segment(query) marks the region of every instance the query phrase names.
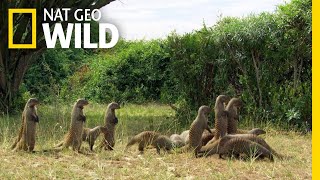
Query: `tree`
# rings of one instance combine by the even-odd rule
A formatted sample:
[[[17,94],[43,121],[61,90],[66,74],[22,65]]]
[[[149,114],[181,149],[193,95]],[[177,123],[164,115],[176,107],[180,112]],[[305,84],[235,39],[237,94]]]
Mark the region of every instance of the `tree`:
[[[50,8],[56,9],[59,8],[69,8],[71,9],[68,14],[68,21],[61,22],[64,28],[69,23],[76,22],[73,15],[76,9],[99,9],[115,0],[5,0],[0,2],[0,40],[1,38],[0,47],[0,111],[10,111],[14,105],[14,101],[17,96],[19,88],[22,82],[25,72],[32,64],[36,60],[38,56],[42,54],[46,48],[46,44],[44,39],[44,35],[42,30],[43,16],[43,8],[51,9]],[[37,49],[8,49],[8,8],[37,8],[37,21],[36,25],[37,33]],[[30,16],[26,14],[17,14],[13,20],[13,42],[16,44],[23,44],[30,43],[32,38],[32,32],[31,25],[32,21]],[[50,27],[54,26],[56,22],[49,22]]]

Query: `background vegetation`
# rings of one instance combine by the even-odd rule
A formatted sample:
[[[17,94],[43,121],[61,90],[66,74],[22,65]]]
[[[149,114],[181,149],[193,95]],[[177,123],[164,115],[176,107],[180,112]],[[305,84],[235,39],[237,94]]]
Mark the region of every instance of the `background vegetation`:
[[[212,27],[204,25],[202,29],[182,35],[173,33],[163,40],[139,41],[120,41],[115,48],[108,50],[58,49],[48,49],[28,71],[20,90],[21,101],[17,101],[17,104],[23,104],[25,99],[31,96],[37,96],[43,103],[72,102],[79,97],[84,97],[98,103],[107,103],[111,101],[135,103],[158,102],[172,105],[176,111],[176,116],[181,124],[188,124],[193,118],[198,107],[204,104],[213,106],[216,98],[219,94],[240,97],[245,104],[240,113],[242,120],[256,123],[261,122],[278,124],[284,127],[293,127],[304,128],[311,125],[311,0],[293,0],[289,3],[279,6],[274,13],[262,13],[241,18],[227,17],[221,18],[217,24]]]

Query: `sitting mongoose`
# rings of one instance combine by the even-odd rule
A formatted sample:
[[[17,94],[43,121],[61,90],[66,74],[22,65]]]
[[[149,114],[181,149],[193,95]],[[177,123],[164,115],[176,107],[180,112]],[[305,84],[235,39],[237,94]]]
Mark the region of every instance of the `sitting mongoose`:
[[[182,138],[179,134],[173,134],[170,136],[170,140],[173,142],[174,146],[178,148],[184,146],[185,144],[185,143]]]
[[[39,119],[37,113],[36,105],[38,105],[39,101],[35,98],[30,98],[27,102],[24,108],[21,119],[22,119],[22,122],[20,130],[18,136],[15,141],[11,148],[15,151],[18,150],[22,150],[26,151],[33,152],[35,144],[36,129],[36,125],[39,121]]]
[[[89,128],[84,128],[82,136],[82,140],[85,141],[87,141],[90,147],[90,150],[93,151],[93,148],[95,141],[101,133],[105,134],[107,133],[107,129],[106,127],[98,126],[96,127],[91,129]]]
[[[201,149],[202,145],[201,139],[202,137],[203,131],[206,129],[210,132],[212,133],[209,127],[208,126],[208,116],[211,111],[210,107],[206,106],[201,106],[198,111],[198,114],[196,118],[192,123],[190,127],[189,134],[189,143],[187,147],[185,148],[190,149],[191,147],[194,151],[195,155],[197,155],[198,151]]]
[[[125,151],[127,151],[129,147],[137,143],[138,143],[138,151],[139,149],[140,153],[143,153],[145,147],[149,146],[147,145],[152,145],[153,147],[157,149],[157,153],[159,154],[160,153],[160,149],[167,151],[171,149],[173,144],[171,140],[168,137],[164,136],[157,132],[153,131],[144,131],[136,135],[128,142],[126,146]]]
[[[228,113],[229,112],[225,111],[225,107],[224,104],[226,104],[229,102],[230,98],[227,96],[223,95],[219,95],[216,99],[214,110],[215,112],[215,134],[213,139],[208,142],[208,143],[212,143],[217,140],[221,137],[225,136],[227,134],[228,122]]]
[[[85,120],[86,122],[86,117],[83,112],[84,105],[85,106],[89,104],[87,100],[83,99],[78,99],[74,105],[73,108],[71,115],[71,119],[70,128],[68,132],[65,136],[63,142],[59,143],[56,147],[67,148],[70,146],[72,146],[72,148],[75,152],[76,151],[80,152],[80,149],[82,141],[82,134],[84,126]]]
[[[235,155],[236,157],[240,155],[241,154],[245,154],[250,157],[258,157],[262,158],[266,157],[273,161],[273,154],[267,149],[258,143],[251,141],[247,139],[239,138],[234,138],[227,141],[222,145],[220,145],[218,149],[219,156],[221,159],[223,155],[229,155],[227,156]]]
[[[226,111],[228,112],[228,122],[227,133],[230,134],[236,134],[237,132],[238,123],[239,119],[238,108],[242,106],[242,103],[240,99],[238,98],[232,98],[229,102],[226,107]]]
[[[114,140],[115,132],[115,126],[116,126],[118,122],[118,118],[116,117],[115,112],[116,109],[120,109],[120,107],[117,103],[113,102],[109,104],[108,103],[107,109],[105,115],[105,126],[103,126],[107,128],[107,132],[108,133],[104,134],[104,138],[101,142],[99,146],[100,148],[104,148],[106,150],[113,150],[113,148],[115,144],[115,138]]]

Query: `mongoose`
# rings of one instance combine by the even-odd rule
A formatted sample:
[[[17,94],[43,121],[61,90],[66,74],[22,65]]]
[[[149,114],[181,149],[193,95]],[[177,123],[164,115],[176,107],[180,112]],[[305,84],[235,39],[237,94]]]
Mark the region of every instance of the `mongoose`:
[[[182,138],[179,134],[173,134],[170,136],[170,140],[173,142],[174,146],[178,148],[184,146],[185,144],[184,140]]]
[[[247,134],[252,134],[257,135],[266,134],[266,131],[263,130],[259,128],[255,128],[247,132]]]
[[[227,135],[211,144],[207,144],[207,145],[201,148],[200,153],[203,155],[208,156],[213,154],[217,154],[220,150],[218,150],[225,146],[226,143],[232,139],[242,139],[251,141],[257,143],[266,149],[273,155],[279,157],[277,158],[282,158],[283,156],[279,154],[268,145],[265,140],[259,137],[255,134],[235,134],[231,135]]]
[[[190,127],[189,134],[189,140],[188,149],[193,148],[194,150],[195,155],[197,155],[198,151],[201,149],[202,145],[201,139],[202,137],[203,132],[206,128],[210,133],[212,133],[208,126],[208,116],[211,111],[210,107],[206,106],[201,106],[198,111],[198,114],[196,118],[192,123]]]
[[[215,129],[211,129],[211,131],[212,133],[208,132],[210,131],[204,131],[202,135],[201,142],[202,140],[202,146],[204,146],[213,138],[215,133]]]
[[[279,154],[268,145],[266,141],[262,138],[257,136],[258,135],[252,134],[235,134],[231,135],[227,135],[221,139],[220,144],[222,146],[224,146],[225,143],[232,139],[243,139],[252,141],[259,144],[265,148],[271,153],[275,156],[279,158],[282,158],[282,155]]]
[[[189,130],[187,130],[183,131],[180,135],[180,136],[185,144],[188,144],[189,142]]]
[[[238,98],[232,98],[229,102],[226,107],[226,111],[228,112],[228,124],[227,133],[230,134],[236,134],[237,132],[238,123],[239,119],[238,108],[242,106],[242,103],[240,99]]]
[[[87,100],[83,99],[78,99],[74,105],[73,108],[71,115],[71,119],[70,128],[68,132],[65,136],[63,142],[62,142],[55,147],[58,147],[67,148],[72,145],[72,149],[75,151],[81,152],[80,151],[80,149],[82,141],[82,137],[83,127],[86,120],[86,116],[84,115],[83,110],[84,106],[88,105],[89,104]]]
[[[90,147],[90,150],[93,151],[93,148],[95,141],[101,133],[105,134],[107,133],[107,129],[106,127],[98,126],[96,127],[91,129],[89,128],[84,128],[82,136],[82,140],[85,141],[87,141]]]
[[[262,158],[266,157],[273,161],[274,160],[273,157],[272,153],[267,149],[258,143],[251,141],[247,139],[239,138],[234,138],[227,141],[222,145],[220,145],[218,150],[219,154],[219,156],[221,159],[223,155],[227,155],[229,156],[233,155],[238,156],[241,154],[245,154],[251,157],[258,157]]]
[[[19,134],[11,148],[15,150],[14,151],[18,150],[22,150],[32,152],[34,149],[35,143],[36,129],[36,125],[39,121],[39,119],[37,113],[36,105],[38,105],[39,101],[35,98],[30,98],[27,102],[25,106],[24,110],[22,114],[22,122]]]
[[[229,102],[230,98],[227,96],[223,95],[219,95],[216,99],[214,110],[215,112],[215,134],[213,139],[208,142],[208,143],[212,143],[221,137],[222,137],[227,134],[228,122],[228,113],[229,112],[225,111],[225,105],[223,104],[227,104]]]
[[[125,150],[128,150],[129,147],[137,143],[138,143],[138,151],[139,149],[140,153],[143,153],[145,147],[146,147],[149,145],[151,145],[157,149],[157,153],[159,154],[160,153],[160,149],[167,151],[171,149],[172,149],[173,144],[171,140],[167,137],[162,135],[161,134],[154,131],[144,131],[134,136],[127,144]]]
[[[113,148],[115,144],[115,138],[114,140],[115,132],[115,127],[118,122],[118,119],[115,114],[115,109],[120,109],[120,107],[117,103],[113,102],[109,104],[108,103],[107,109],[105,115],[105,127],[107,128],[107,132],[108,133],[104,134],[104,138],[102,142],[101,142],[99,146],[100,148],[104,147],[105,150],[113,150]]]

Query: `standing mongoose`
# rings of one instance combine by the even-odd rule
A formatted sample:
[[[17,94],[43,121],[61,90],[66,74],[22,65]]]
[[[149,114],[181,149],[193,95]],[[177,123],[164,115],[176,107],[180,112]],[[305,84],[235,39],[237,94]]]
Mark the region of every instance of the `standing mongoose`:
[[[215,112],[215,134],[213,139],[208,142],[208,143],[212,143],[216,140],[217,140],[227,134],[228,122],[228,113],[229,112],[225,111],[225,103],[226,105],[229,101],[231,99],[227,96],[223,95],[219,95],[216,99],[214,110]]]
[[[102,142],[101,142],[99,146],[100,148],[104,147],[105,150],[113,150],[113,148],[115,144],[115,138],[114,140],[115,132],[115,127],[118,122],[118,119],[115,114],[115,109],[120,109],[120,107],[117,103],[113,102],[107,106],[107,109],[105,115],[105,127],[107,128],[107,132],[108,133],[104,134],[104,138]]]
[[[138,143],[138,151],[139,149],[140,153],[143,153],[145,147],[149,146],[150,145],[156,148],[158,154],[160,153],[160,149],[167,151],[173,148],[173,143],[168,137],[164,136],[157,132],[153,131],[144,131],[136,135],[128,142],[126,146],[125,151],[128,150],[129,147],[137,143]]]
[[[195,155],[197,155],[198,151],[201,149],[202,145],[201,139],[202,137],[203,132],[206,128],[211,134],[211,131],[209,127],[208,126],[208,116],[211,111],[210,107],[206,106],[201,106],[198,111],[198,114],[196,118],[192,123],[190,127],[189,134],[189,143],[187,148],[190,149],[191,147],[194,151]]]
[[[35,98],[30,98],[27,102],[25,106],[24,110],[22,114],[22,122],[20,130],[18,136],[15,141],[11,148],[15,150],[14,151],[18,150],[22,150],[32,152],[34,149],[35,143],[36,129],[36,125],[39,121],[39,119],[37,113],[36,105],[38,105],[39,101]]]
[[[90,147],[90,150],[93,151],[93,148],[95,141],[101,133],[106,134],[107,132],[107,128],[102,126],[98,126],[96,127],[91,129],[89,128],[84,128],[83,130],[82,139],[83,141],[87,141]]]
[[[242,103],[240,99],[238,98],[232,98],[229,102],[226,107],[226,111],[228,112],[228,122],[227,133],[230,134],[236,134],[237,132],[238,123],[239,119],[238,108],[242,106]]]
[[[82,141],[82,135],[84,127],[84,124],[86,120],[86,116],[84,115],[83,110],[84,106],[88,105],[89,104],[87,100],[83,99],[78,99],[74,105],[73,108],[71,115],[71,119],[70,128],[66,135],[65,136],[63,142],[59,143],[56,147],[69,148],[67,147],[72,146],[72,149],[79,152],[80,150],[81,145]]]

